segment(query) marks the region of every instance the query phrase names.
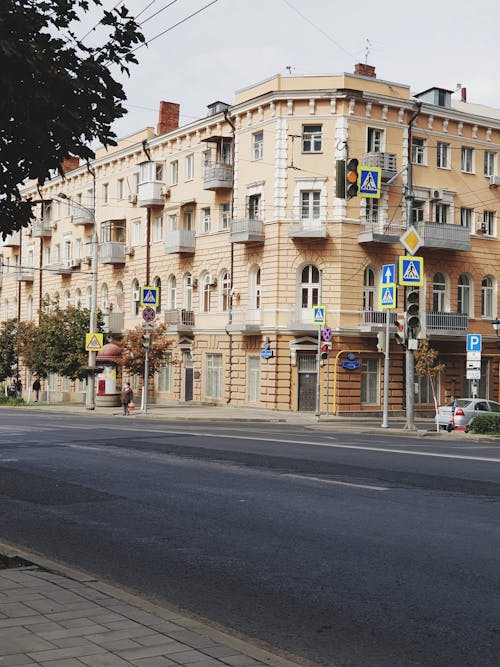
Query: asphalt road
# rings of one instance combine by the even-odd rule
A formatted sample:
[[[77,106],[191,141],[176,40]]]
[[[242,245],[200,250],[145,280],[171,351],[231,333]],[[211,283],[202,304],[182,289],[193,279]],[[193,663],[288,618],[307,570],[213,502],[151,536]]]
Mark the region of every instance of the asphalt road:
[[[0,412],[0,537],[178,606],[283,652],[301,656],[316,665],[370,667],[394,665],[498,666],[500,651],[500,529],[500,445],[449,438],[441,439],[343,433],[278,424],[179,424],[87,416],[38,414],[4,410]]]

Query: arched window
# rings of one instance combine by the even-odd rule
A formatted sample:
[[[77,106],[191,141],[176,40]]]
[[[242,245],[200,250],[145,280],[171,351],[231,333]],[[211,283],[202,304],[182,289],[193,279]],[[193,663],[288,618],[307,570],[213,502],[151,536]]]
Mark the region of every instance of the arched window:
[[[158,314],[161,313],[161,302],[162,298],[161,289],[161,281],[160,277],[155,277],[153,281],[153,287],[155,287],[157,291],[157,300],[156,311]]]
[[[169,275],[167,282],[167,310],[176,310],[176,279],[175,275]]]
[[[183,278],[183,291],[182,298],[183,296],[182,306],[184,310],[189,311],[193,311],[193,278],[190,273],[186,273]]]
[[[63,296],[64,301],[63,306],[64,308],[68,308],[71,304],[71,299],[69,290],[66,290],[64,293],[64,298]]]
[[[320,303],[320,271],[315,265],[307,265],[302,269],[301,274],[300,292],[301,306],[303,312],[303,316],[310,320],[310,315],[312,307]]]
[[[375,275],[373,269],[368,267],[364,272],[363,304],[363,311],[373,311],[375,302]]]
[[[442,273],[436,273],[433,278],[433,312],[445,312],[446,279]]]
[[[131,291],[131,315],[138,315],[140,306],[140,294],[139,283],[137,279],[132,282]]]
[[[103,283],[101,287],[100,299],[100,303],[99,306],[102,312],[107,312],[109,309],[109,294],[108,287],[106,283]]]
[[[121,281],[117,281],[115,288],[115,292],[116,306],[117,312],[123,313],[125,310],[125,298],[123,284]]]
[[[211,274],[205,273],[202,278],[201,283],[201,293],[200,308],[200,312],[210,312],[211,302]]]
[[[228,271],[222,271],[220,275],[219,282],[219,312],[226,312],[229,310],[230,288],[230,277]]]
[[[9,303],[8,299],[5,299],[4,301],[3,316],[3,320],[8,320],[9,318]]]
[[[78,309],[82,307],[82,294],[80,289],[78,287],[75,292],[74,302],[74,306]]]
[[[92,297],[92,289],[89,285],[89,287],[87,287],[85,298],[86,304],[85,302],[85,307],[90,310],[91,309]]]
[[[492,318],[493,316],[493,281],[489,276],[485,276],[482,281],[481,286],[481,317]]]
[[[470,315],[470,304],[471,303],[470,296],[470,280],[468,276],[464,274],[459,276],[457,290],[457,309],[459,313]]]
[[[261,309],[261,271],[260,267],[253,267],[249,274],[249,303],[250,309],[257,310]]]
[[[33,318],[33,297],[30,295],[27,300],[27,320],[32,322]]]
[[[50,296],[47,292],[43,297],[42,306],[43,311],[46,315],[50,313]]]

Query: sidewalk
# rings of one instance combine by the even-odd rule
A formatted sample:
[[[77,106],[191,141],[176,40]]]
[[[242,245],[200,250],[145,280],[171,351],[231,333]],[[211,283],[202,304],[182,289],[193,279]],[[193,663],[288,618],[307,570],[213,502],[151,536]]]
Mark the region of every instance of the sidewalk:
[[[272,654],[258,646],[232,636],[165,606],[156,605],[113,586],[98,581],[90,575],[51,562],[41,557],[32,557],[39,564],[12,569],[0,569],[0,665],[4,667],[39,665],[43,667],[119,667],[129,665],[144,667],[257,667],[265,665],[272,667],[296,667],[300,664]],[[8,545],[0,544],[0,553],[20,553]]]

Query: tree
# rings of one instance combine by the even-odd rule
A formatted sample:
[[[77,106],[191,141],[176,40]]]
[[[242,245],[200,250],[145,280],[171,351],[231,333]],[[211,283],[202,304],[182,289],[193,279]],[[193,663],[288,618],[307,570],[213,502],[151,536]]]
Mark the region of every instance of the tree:
[[[144,339],[144,330],[140,325],[126,333],[120,343],[122,351],[121,362],[122,367],[128,371],[131,375],[143,375],[144,371],[145,356]],[[150,346],[148,356],[148,365],[150,374],[154,374],[158,372],[161,366],[165,365],[167,354],[172,346],[172,341],[166,338],[166,331],[167,327],[164,323],[156,325],[151,331]]]
[[[111,129],[112,123],[126,113],[122,103],[126,99],[122,85],[113,79],[110,68],[115,67],[129,76],[129,65],[138,62],[133,52],[135,46],[145,40],[138,26],[123,4],[103,13],[99,26],[102,45],[94,47],[87,46],[76,34],[80,19],[79,12],[88,11],[91,5],[102,6],[101,0],[2,0],[0,8],[0,122],[0,230],[3,236],[28,224],[32,216],[32,204],[21,200],[20,185],[28,179],[34,179],[41,187],[54,170],[63,175],[61,163],[71,155],[87,162],[95,156],[89,145],[96,141],[106,145],[116,145],[116,136]]]
[[[419,377],[428,377],[431,387],[435,406],[436,424],[436,430],[439,431],[438,418],[438,403],[436,391],[436,379],[440,373],[444,370],[446,364],[438,362],[438,351],[431,347],[428,339],[421,340],[418,348],[414,353],[416,363],[415,368]]]
[[[17,368],[17,319],[10,319],[0,323],[0,381],[3,381],[7,378],[16,374]]]

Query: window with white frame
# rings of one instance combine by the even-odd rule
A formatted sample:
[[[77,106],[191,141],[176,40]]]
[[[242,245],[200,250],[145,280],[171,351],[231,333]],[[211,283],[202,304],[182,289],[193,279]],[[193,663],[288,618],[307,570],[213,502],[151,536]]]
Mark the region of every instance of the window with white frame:
[[[427,165],[427,140],[423,138],[419,137],[412,137],[412,145],[411,158],[413,164],[422,165]]]
[[[106,205],[109,201],[109,183],[104,183],[102,186],[102,203]]]
[[[424,221],[424,208],[425,202],[421,200],[414,200],[411,210],[411,214],[412,224],[417,226]],[[379,200],[374,200],[377,201]]]
[[[79,260],[81,260],[83,256],[82,251],[83,247],[82,240],[83,239],[79,238],[75,240],[74,249],[74,257]]]
[[[374,198],[366,199],[365,212],[365,218],[366,222],[372,225],[378,223],[379,219],[379,199]]]
[[[461,151],[461,171],[467,173],[474,173],[474,150],[471,148],[462,146]]]
[[[322,124],[308,124],[303,126],[302,131],[302,153],[318,153],[322,151]]]
[[[194,228],[194,210],[192,209],[185,209],[183,212],[183,229],[187,231],[192,231]]]
[[[171,274],[168,278],[167,283],[167,310],[176,310],[176,279],[175,275]]]
[[[300,194],[301,196],[301,208],[300,212],[302,221],[307,220],[319,220],[320,216],[320,190],[302,190]]]
[[[206,273],[203,277],[201,283],[201,292],[200,307],[200,311],[206,313],[210,312],[211,306],[211,293],[212,287],[211,282],[211,275]]]
[[[79,288],[75,291],[74,304],[75,308],[79,308],[78,309],[82,307],[82,294],[80,289]]]
[[[118,200],[122,200],[124,199],[125,191],[125,185],[124,178],[120,178],[117,182],[117,198]]]
[[[167,231],[173,231],[177,230],[177,214],[168,214],[167,217]]]
[[[177,185],[178,183],[178,177],[179,169],[178,160],[175,160],[170,163],[169,168],[170,179],[169,182],[171,186]]]
[[[194,176],[194,155],[192,154],[188,154],[190,155],[185,156],[185,179],[186,181],[193,180]]]
[[[248,356],[248,403],[258,403],[260,396],[260,357],[255,355]]]
[[[434,222],[438,223],[447,224],[449,217],[450,208],[449,204],[443,203],[436,203],[434,206]]]
[[[373,311],[375,304],[375,276],[374,272],[372,268],[369,267],[364,270],[363,302],[363,311]]]
[[[481,316],[485,318],[493,318],[493,282],[490,276],[485,276],[482,281],[481,286]]]
[[[219,312],[226,312],[229,310],[230,296],[230,277],[228,271],[223,271],[220,276],[219,283]]]
[[[263,157],[263,131],[259,131],[252,135],[252,160],[261,160]]]
[[[461,207],[460,212],[460,222],[461,226],[470,229],[472,228],[473,214],[473,209],[465,207]]]
[[[139,172],[136,172],[132,174],[132,194],[136,194],[138,193],[139,181]]]
[[[249,275],[249,297],[250,309],[259,310],[261,307],[261,271],[260,267],[254,267]]]
[[[172,353],[168,351],[165,355],[164,364],[159,368],[158,377],[158,392],[172,392]]]
[[[470,280],[468,276],[464,274],[459,276],[457,288],[457,309],[458,313],[470,315],[471,291],[471,287]]]
[[[379,362],[378,358],[364,356],[362,360],[361,369],[361,405],[377,405],[379,402]]]
[[[229,229],[230,224],[231,210],[231,206],[230,202],[223,202],[220,207],[220,221],[221,229],[224,230]]]
[[[438,168],[450,169],[450,163],[450,144],[448,143],[438,141],[436,149],[436,164]]]
[[[140,245],[141,241],[141,221],[142,220],[138,219],[131,222],[131,243],[134,247]]]
[[[201,209],[201,233],[209,233],[211,230],[211,211],[210,207],[206,207]]]
[[[85,297],[85,308],[89,309],[90,310],[91,309],[92,297],[92,289],[89,285],[86,290]]]
[[[484,155],[483,170],[484,176],[489,177],[495,175],[496,171],[496,153],[491,151],[484,151]]]
[[[432,310],[435,312],[445,312],[446,292],[446,281],[444,275],[439,272],[435,274],[434,273],[432,290],[433,305]]]
[[[136,279],[132,282],[131,293],[131,315],[138,315],[140,307],[140,288],[139,283]]]
[[[99,305],[100,309],[104,312],[107,312],[109,308],[109,292],[108,287],[106,283],[103,283],[101,286],[100,301]]]
[[[63,306],[66,310],[71,304],[71,296],[69,290],[65,290],[63,297]]]
[[[247,210],[249,219],[254,220],[261,220],[261,194],[253,194],[248,196],[247,203]]]
[[[208,353],[206,355],[206,381],[205,394],[207,398],[220,399],[222,396],[222,354]]]
[[[27,301],[27,311],[26,309],[27,315],[27,319],[28,321],[32,321],[34,312],[33,305],[33,297],[29,294]]]
[[[163,240],[163,214],[153,216],[152,233],[152,242],[159,242]]]
[[[310,318],[310,313],[313,306],[320,304],[320,271],[315,265],[307,265],[302,269],[300,279],[300,297],[302,310],[309,313],[309,320]]]
[[[70,262],[72,258],[72,240],[70,234],[69,236],[65,236],[63,240],[63,261],[66,263]]]
[[[185,311],[193,311],[193,279],[192,274],[188,273],[183,276],[182,306]]]
[[[376,128],[368,127],[367,130],[367,152],[379,152],[383,151],[384,147],[384,130]]]
[[[483,210],[483,220],[482,229],[483,233],[490,236],[494,236],[495,216],[495,211],[489,210]]]

